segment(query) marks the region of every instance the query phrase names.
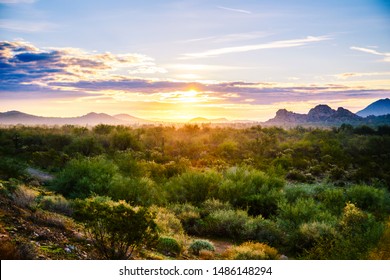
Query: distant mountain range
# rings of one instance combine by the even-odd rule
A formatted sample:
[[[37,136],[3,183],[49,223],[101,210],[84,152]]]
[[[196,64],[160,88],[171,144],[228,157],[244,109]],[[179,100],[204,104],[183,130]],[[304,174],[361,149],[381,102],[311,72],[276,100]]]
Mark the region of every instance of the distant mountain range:
[[[318,105],[310,110],[307,114],[294,113],[285,109],[279,109],[274,118],[259,124],[266,125],[273,125],[289,127],[298,125],[319,126],[336,126],[345,123],[355,125],[364,125],[362,124],[375,125],[390,124],[390,99],[386,98],[374,102],[355,114],[348,110],[340,107],[336,110],[331,108],[327,105]],[[161,121],[153,121],[135,117],[127,114],[110,115],[102,113],[96,113],[92,112],[82,116],[65,118],[55,117],[45,117],[32,115],[17,111],[8,111],[10,112],[0,113],[0,124],[5,125],[15,125],[19,124],[26,125],[65,125],[94,126],[99,124],[120,125],[144,125],[161,124]],[[219,125],[247,124],[249,125],[257,122],[247,120],[236,120],[230,121],[225,118],[209,119],[201,117],[197,117],[188,121],[188,123],[203,123]]]
[[[28,125],[67,125],[94,126],[99,124],[120,125],[136,125],[149,124],[158,123],[147,120],[142,119],[125,114],[111,116],[107,114],[101,113],[96,113],[92,112],[82,116],[76,117],[65,118],[55,117],[44,117],[32,115],[17,111],[8,111],[10,112],[0,113],[0,124],[7,125],[15,125],[19,124]]]
[[[388,107],[389,113],[386,112],[384,104],[389,104],[390,99],[381,99],[369,105],[369,106],[355,114],[348,110],[341,107],[335,110],[326,105],[318,105],[310,110],[307,114],[302,114],[296,113],[282,109],[278,110],[275,117],[265,122],[266,125],[292,126],[301,125],[324,126],[330,126],[343,124],[343,123],[355,125],[375,125],[390,124],[390,107]]]

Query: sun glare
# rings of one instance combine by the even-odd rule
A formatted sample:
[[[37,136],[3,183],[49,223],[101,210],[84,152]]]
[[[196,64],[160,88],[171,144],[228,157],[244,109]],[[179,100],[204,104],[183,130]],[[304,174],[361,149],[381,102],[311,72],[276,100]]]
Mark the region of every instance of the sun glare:
[[[166,102],[175,103],[197,103],[201,101],[202,101],[202,99],[200,95],[200,93],[193,89],[186,91],[178,91],[167,93],[163,93],[161,99],[162,100]]]

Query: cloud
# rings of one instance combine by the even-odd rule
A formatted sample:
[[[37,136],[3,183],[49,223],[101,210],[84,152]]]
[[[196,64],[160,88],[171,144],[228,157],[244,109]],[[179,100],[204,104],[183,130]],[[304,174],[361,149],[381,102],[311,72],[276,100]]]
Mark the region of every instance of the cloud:
[[[147,56],[138,54],[89,53],[81,49],[69,48],[62,48],[40,49],[27,42],[21,41],[10,42],[4,41],[0,43],[0,71],[3,86],[13,88],[18,86],[23,87],[27,85],[32,85],[47,86],[51,83],[61,82],[65,83],[70,82],[97,80],[101,79],[106,80],[114,80],[120,71],[127,71],[136,74],[162,72],[166,70],[156,66],[153,59]]]
[[[232,8],[221,6],[217,6],[217,8],[233,12],[240,13],[248,14],[252,14],[252,12],[247,10]]]
[[[0,4],[12,4],[27,3],[33,3],[37,1],[35,0],[0,0]]]
[[[54,24],[49,22],[35,22],[27,21],[5,20],[0,20],[0,29],[4,29],[13,31],[17,32],[32,33],[46,31],[44,32],[52,31],[56,29],[57,25]]]
[[[260,31],[252,31],[254,32],[235,33],[216,36],[211,36],[199,38],[190,39],[182,41],[180,42],[185,43],[190,43],[206,41],[209,43],[211,42],[214,43],[224,43],[231,42],[244,41],[256,39],[265,37],[271,35],[271,33]]]
[[[84,50],[73,48],[50,48],[42,49],[23,41],[8,42],[3,40],[0,44],[0,99],[3,103],[7,100],[35,100],[38,104],[41,99],[54,99],[58,98],[57,102],[79,102],[90,107],[94,104],[106,104],[108,100],[116,104],[131,102],[163,104],[176,104],[193,101],[197,107],[212,108],[227,108],[241,110],[246,106],[266,106],[271,105],[278,106],[284,102],[312,102],[326,100],[346,100],[358,96],[371,97],[388,97],[390,93],[390,84],[377,85],[374,90],[366,81],[350,86],[339,84],[305,85],[236,81],[232,82],[201,81],[195,82],[189,82],[173,80],[161,80],[130,76],[128,72],[139,73],[154,73],[165,70],[157,66],[152,58],[141,54],[133,54],[91,53]],[[179,68],[196,69],[223,70],[221,65],[186,64],[173,65]],[[320,40],[316,39],[274,42],[273,45],[288,46]],[[374,75],[376,73],[342,73],[345,77]],[[390,74],[386,72],[381,74]]]
[[[301,39],[284,40],[280,41],[275,41],[267,43],[232,47],[213,49],[202,52],[184,54],[182,59],[189,59],[202,58],[213,57],[222,55],[226,54],[247,52],[252,51],[258,50],[269,49],[288,48],[301,46],[330,39],[328,36],[308,36],[307,38]]]
[[[355,77],[366,77],[385,76],[390,76],[390,72],[345,72],[347,73],[343,73],[334,75],[334,77],[338,78],[339,79],[347,79]]]
[[[390,53],[383,52],[379,52],[373,49],[358,47],[353,46],[349,48],[353,50],[354,50],[371,54],[381,56],[383,57],[383,61],[388,62],[390,62]]]

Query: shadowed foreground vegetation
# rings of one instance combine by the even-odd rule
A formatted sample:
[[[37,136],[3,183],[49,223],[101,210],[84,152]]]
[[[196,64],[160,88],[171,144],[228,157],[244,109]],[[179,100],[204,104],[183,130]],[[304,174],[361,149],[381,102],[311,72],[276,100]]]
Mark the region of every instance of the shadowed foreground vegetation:
[[[12,127],[0,129],[0,230],[1,235],[0,258],[5,259],[167,259],[389,259],[390,169],[390,126],[373,127],[344,125],[334,129],[295,128],[287,130],[276,127],[263,128],[259,126],[241,129],[188,125],[179,128],[157,126],[134,128],[119,126],[99,125],[91,129],[73,126],[53,127]]]

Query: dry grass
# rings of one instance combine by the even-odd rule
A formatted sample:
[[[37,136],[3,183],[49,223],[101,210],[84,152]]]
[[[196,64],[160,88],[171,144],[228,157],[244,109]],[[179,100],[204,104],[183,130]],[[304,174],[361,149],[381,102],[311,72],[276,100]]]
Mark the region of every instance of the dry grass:
[[[233,246],[227,249],[222,255],[223,259],[234,260],[276,260],[280,258],[278,251],[274,248],[267,245],[268,244],[253,242],[246,242],[238,246]]]
[[[39,193],[39,192],[28,187],[24,185],[21,185],[17,187],[17,188],[14,192],[12,197],[16,205],[23,207],[32,208],[36,206],[36,198],[38,197]]]

